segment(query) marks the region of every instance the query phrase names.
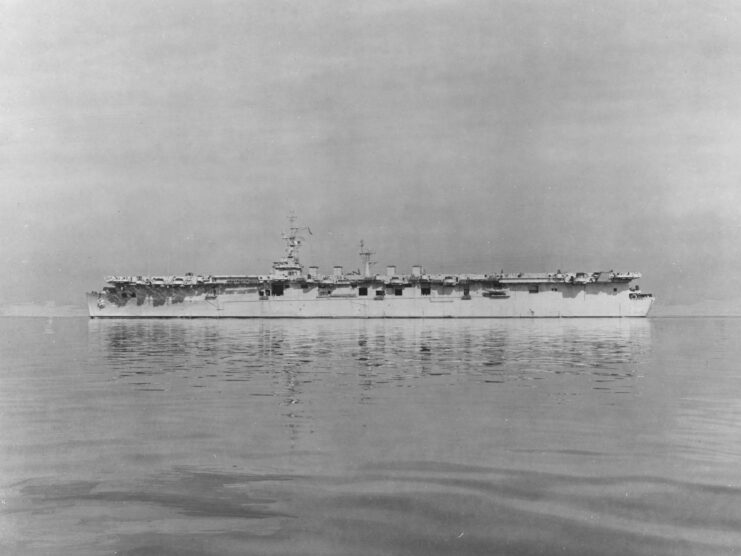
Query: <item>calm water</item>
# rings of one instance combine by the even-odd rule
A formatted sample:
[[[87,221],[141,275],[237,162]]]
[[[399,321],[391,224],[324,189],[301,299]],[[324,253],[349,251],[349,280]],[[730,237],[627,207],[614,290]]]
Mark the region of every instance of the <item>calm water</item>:
[[[10,554],[228,555],[233,554],[317,555],[554,554],[584,555],[741,554],[741,319],[386,321],[90,321],[86,319],[0,319],[0,552]]]

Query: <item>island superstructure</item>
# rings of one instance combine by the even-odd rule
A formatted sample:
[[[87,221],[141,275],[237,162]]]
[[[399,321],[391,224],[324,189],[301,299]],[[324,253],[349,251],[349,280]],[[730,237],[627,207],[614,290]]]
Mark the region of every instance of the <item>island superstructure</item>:
[[[299,251],[304,239],[300,234],[309,228],[295,226],[295,217],[291,217],[289,230],[282,235],[286,245],[285,256],[273,263],[271,273],[264,275],[239,274],[235,275],[111,276],[101,292],[92,292],[87,295],[90,318],[376,318],[621,317],[646,317],[655,298],[632,283],[640,277],[640,273],[607,271],[587,272],[449,274],[430,274],[420,265],[413,265],[409,274],[398,273],[396,266],[387,266],[383,274],[372,274],[372,253],[361,240],[360,255],[363,269],[345,273],[341,266],[335,266],[330,274],[322,274],[316,266],[303,267],[299,259]]]

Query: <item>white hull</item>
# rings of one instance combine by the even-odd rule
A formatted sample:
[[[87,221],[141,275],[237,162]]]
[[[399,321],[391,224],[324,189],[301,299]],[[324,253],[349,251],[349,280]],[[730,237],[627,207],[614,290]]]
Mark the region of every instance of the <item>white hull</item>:
[[[134,298],[111,300],[95,294],[88,294],[89,315],[93,318],[500,318],[647,317],[654,298],[633,296],[626,284],[594,283],[586,285],[561,285],[531,294],[526,286],[513,286],[508,291],[509,297],[486,297],[484,288],[473,286],[466,297],[458,289],[436,288],[428,295],[421,295],[419,288],[406,288],[402,296],[388,295],[376,298],[371,291],[369,296],[359,296],[356,289],[337,290],[333,295],[321,296],[314,287],[307,291],[298,286],[288,287],[282,295],[262,298],[254,291],[227,290],[215,296],[201,293],[161,297],[157,300],[151,296],[140,295]]]

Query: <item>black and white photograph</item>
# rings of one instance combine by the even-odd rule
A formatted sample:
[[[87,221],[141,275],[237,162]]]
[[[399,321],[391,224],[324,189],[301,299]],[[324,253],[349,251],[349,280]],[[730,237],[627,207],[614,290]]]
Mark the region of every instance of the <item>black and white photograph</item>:
[[[0,0],[0,553],[15,556],[548,556],[741,556],[741,3],[675,0]]]

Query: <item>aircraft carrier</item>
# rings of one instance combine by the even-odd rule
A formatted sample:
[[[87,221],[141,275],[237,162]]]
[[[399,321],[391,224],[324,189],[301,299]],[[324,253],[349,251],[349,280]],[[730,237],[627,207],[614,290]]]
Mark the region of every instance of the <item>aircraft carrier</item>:
[[[88,293],[87,298],[90,318],[491,318],[646,317],[654,301],[653,294],[643,293],[634,281],[641,277],[639,273],[607,271],[581,272],[453,274],[430,274],[420,265],[411,266],[409,274],[397,272],[397,266],[387,266],[383,274],[371,273],[373,252],[360,243],[361,269],[349,272],[336,265],[330,274],[322,274],[316,266],[304,267],[299,260],[299,250],[305,238],[300,235],[309,228],[295,226],[295,217],[290,217],[289,230],[282,235],[286,245],[285,256],[273,263],[271,273],[264,275],[195,275],[191,273],[177,276],[109,276],[102,291]]]

